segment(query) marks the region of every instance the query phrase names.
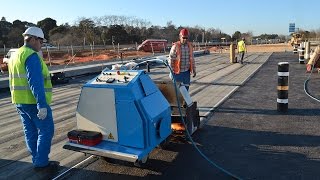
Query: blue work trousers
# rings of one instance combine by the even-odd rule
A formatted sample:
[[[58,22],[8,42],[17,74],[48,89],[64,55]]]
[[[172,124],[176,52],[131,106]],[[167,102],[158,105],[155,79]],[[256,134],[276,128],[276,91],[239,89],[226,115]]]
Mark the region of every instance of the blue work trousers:
[[[184,72],[180,72],[179,74],[174,74],[174,77],[177,83],[180,82],[180,83],[182,82],[185,86],[187,90],[189,90],[190,82],[190,70]]]
[[[21,118],[22,123],[25,136],[25,139],[27,147],[32,156],[32,159],[34,167],[42,167],[48,165],[49,161],[49,155],[51,146],[51,142],[54,134],[54,126],[52,112],[50,106],[47,106],[47,116],[43,121],[37,117],[38,110],[36,105],[22,104],[17,105],[17,110]]]

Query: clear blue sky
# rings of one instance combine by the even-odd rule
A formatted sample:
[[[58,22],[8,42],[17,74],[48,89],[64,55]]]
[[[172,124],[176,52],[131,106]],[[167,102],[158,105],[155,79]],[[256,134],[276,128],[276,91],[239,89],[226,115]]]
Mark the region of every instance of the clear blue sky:
[[[99,17],[106,15],[114,15],[133,16],[150,22],[154,25],[165,26],[168,21],[172,21],[175,26],[198,26],[206,28],[218,28],[224,32],[231,35],[236,31],[245,32],[251,31],[255,35],[259,35],[263,33],[269,34],[273,33],[277,34],[288,35],[288,29],[289,23],[295,23],[297,28],[308,30],[320,30],[320,13],[319,15],[320,4],[320,0],[265,0],[198,0],[156,0],[65,0],[45,0],[41,1],[37,0],[2,0],[1,7],[0,16],[5,17],[7,21],[12,22],[17,19],[35,23],[48,17],[56,20],[58,25],[65,23],[74,24],[75,21],[82,17],[90,18]]]

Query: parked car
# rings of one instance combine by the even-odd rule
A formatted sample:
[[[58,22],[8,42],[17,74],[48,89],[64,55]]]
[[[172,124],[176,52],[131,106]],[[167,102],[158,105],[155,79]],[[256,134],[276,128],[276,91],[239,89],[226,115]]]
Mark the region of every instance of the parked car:
[[[18,49],[16,48],[12,49],[10,49],[6,55],[5,55],[3,59],[3,63],[7,63],[7,65],[10,59],[14,54],[16,52],[17,52]]]
[[[3,63],[4,63],[8,64],[9,62],[9,61],[18,50],[18,48],[12,48],[14,49],[10,49],[6,55],[5,55],[3,59]],[[38,55],[41,57],[43,57],[43,54],[41,50],[38,52]]]
[[[46,48],[51,49],[57,49],[57,47],[52,45],[53,44],[43,43],[41,49],[48,49]]]
[[[152,52],[156,51],[163,52],[167,47],[167,40],[163,39],[148,39],[146,40],[141,44],[137,47],[137,50],[141,50],[147,52]]]

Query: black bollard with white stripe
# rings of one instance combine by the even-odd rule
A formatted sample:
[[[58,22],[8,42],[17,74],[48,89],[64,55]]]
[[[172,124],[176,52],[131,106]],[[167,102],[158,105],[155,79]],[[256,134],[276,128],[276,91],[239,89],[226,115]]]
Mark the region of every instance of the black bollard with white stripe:
[[[304,64],[305,63],[304,56],[305,52],[305,48],[303,46],[300,51],[300,48],[299,51],[299,62],[300,64]]]
[[[288,95],[289,83],[288,85],[289,79],[289,63],[287,62],[282,62],[278,63],[278,84],[277,88],[278,92],[277,105],[277,110],[280,112],[286,112],[288,109]]]
[[[297,54],[298,51],[297,46],[295,43],[293,46],[293,53],[296,54]]]

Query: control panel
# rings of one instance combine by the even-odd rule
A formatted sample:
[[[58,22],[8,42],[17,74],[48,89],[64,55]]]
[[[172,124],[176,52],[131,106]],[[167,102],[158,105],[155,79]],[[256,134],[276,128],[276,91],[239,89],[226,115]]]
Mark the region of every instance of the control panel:
[[[127,84],[138,75],[138,72],[118,71],[106,71],[102,73],[90,84],[104,84],[121,85],[125,85]]]

